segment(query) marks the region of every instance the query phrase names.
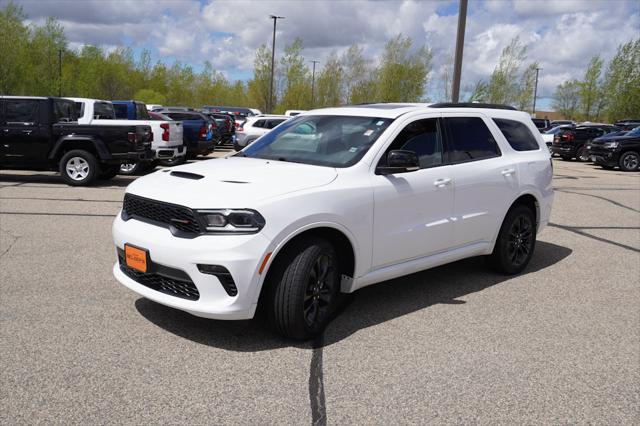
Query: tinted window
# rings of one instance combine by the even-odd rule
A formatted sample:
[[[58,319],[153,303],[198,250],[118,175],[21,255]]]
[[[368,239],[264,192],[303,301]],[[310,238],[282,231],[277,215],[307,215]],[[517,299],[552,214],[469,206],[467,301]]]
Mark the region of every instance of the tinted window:
[[[264,128],[265,126],[265,120],[258,120],[251,126],[253,127]]]
[[[148,120],[149,118],[148,112],[145,104],[137,103],[135,103],[136,111],[136,115],[139,120]]]
[[[34,123],[37,119],[38,101],[34,100],[7,100],[5,108],[6,114],[6,122],[25,123]]]
[[[127,113],[127,105],[121,104],[115,104],[113,105],[115,113],[115,114],[118,119],[126,119],[128,118]]]
[[[437,119],[423,119],[408,124],[398,135],[394,140],[381,160],[379,164],[385,166],[388,152],[392,150],[406,150],[415,152],[419,160],[421,169],[442,165],[443,161],[442,141],[438,129]]]
[[[505,119],[500,119],[494,118],[493,120],[499,128],[506,139],[513,149],[520,151],[525,151],[538,150],[539,148],[538,144],[535,138],[532,134],[527,126],[517,121]]]
[[[54,100],[53,104],[54,112],[54,122],[66,122],[77,121],[77,108],[75,102],[71,101],[58,100]]]
[[[78,117],[82,117],[84,113],[84,103],[82,102],[75,102],[76,112],[76,113]]]
[[[286,121],[283,119],[279,119],[281,120],[267,120],[266,124],[266,128],[271,129],[275,127],[284,121]]]
[[[487,127],[482,119],[478,117],[451,117],[443,119],[447,128],[447,132],[449,143],[450,161],[453,163],[458,163],[500,156],[500,151],[490,131]]]
[[[115,119],[115,113],[113,107],[110,103],[102,102],[95,102],[94,105],[94,118],[99,119]]]

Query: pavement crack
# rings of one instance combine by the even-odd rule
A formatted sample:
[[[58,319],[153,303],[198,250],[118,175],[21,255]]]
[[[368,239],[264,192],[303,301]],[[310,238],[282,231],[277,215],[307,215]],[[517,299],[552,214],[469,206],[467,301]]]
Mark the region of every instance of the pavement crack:
[[[13,234],[6,230],[1,231],[6,234],[10,237],[11,241],[8,245],[8,247],[0,253],[0,259],[6,255],[12,248],[16,242],[20,239],[20,236],[13,235]]]
[[[324,336],[322,332],[312,341],[312,354],[310,366],[309,385],[309,390],[310,404],[312,415],[312,425],[327,425],[326,408],[323,375],[323,356]]]

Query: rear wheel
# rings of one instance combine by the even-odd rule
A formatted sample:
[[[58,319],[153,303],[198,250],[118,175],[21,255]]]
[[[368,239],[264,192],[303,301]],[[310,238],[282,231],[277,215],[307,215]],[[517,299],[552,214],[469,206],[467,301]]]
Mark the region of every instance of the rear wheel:
[[[91,184],[97,177],[99,167],[96,159],[93,154],[83,150],[73,150],[64,154],[60,161],[59,168],[61,175],[66,183],[73,186],[82,186]]]
[[[334,313],[339,289],[339,268],[335,250],[326,240],[319,238],[306,238],[295,243],[280,255],[273,267],[273,272],[269,278],[268,298],[266,299],[269,321],[280,334],[296,339],[308,339],[323,331]]]
[[[635,171],[639,169],[640,163],[640,156],[637,152],[629,151],[624,153],[620,156],[619,163],[621,170],[626,171]]]
[[[499,272],[510,275],[519,273],[527,266],[533,254],[536,241],[536,231],[535,214],[529,207],[520,204],[515,206],[509,211],[502,224],[493,252],[488,259],[490,265]]]

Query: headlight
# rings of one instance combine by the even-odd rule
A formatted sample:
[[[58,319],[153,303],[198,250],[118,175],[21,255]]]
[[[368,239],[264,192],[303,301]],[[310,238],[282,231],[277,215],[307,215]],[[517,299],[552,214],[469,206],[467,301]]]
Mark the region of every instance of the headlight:
[[[208,233],[255,233],[261,230],[265,224],[265,220],[257,211],[248,209],[215,209],[210,210],[199,210],[198,213]]]
[[[613,142],[608,142],[604,143],[603,147],[605,148],[614,149],[618,147],[619,143],[620,142],[615,141]]]

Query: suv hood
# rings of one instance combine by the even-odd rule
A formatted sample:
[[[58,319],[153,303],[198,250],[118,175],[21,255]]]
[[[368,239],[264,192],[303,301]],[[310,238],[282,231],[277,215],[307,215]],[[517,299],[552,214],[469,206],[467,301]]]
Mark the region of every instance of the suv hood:
[[[293,192],[329,184],[338,176],[335,168],[250,158],[228,157],[207,160],[181,166],[164,169],[138,179],[128,186],[127,192],[152,199],[195,208],[251,208],[255,202]]]

